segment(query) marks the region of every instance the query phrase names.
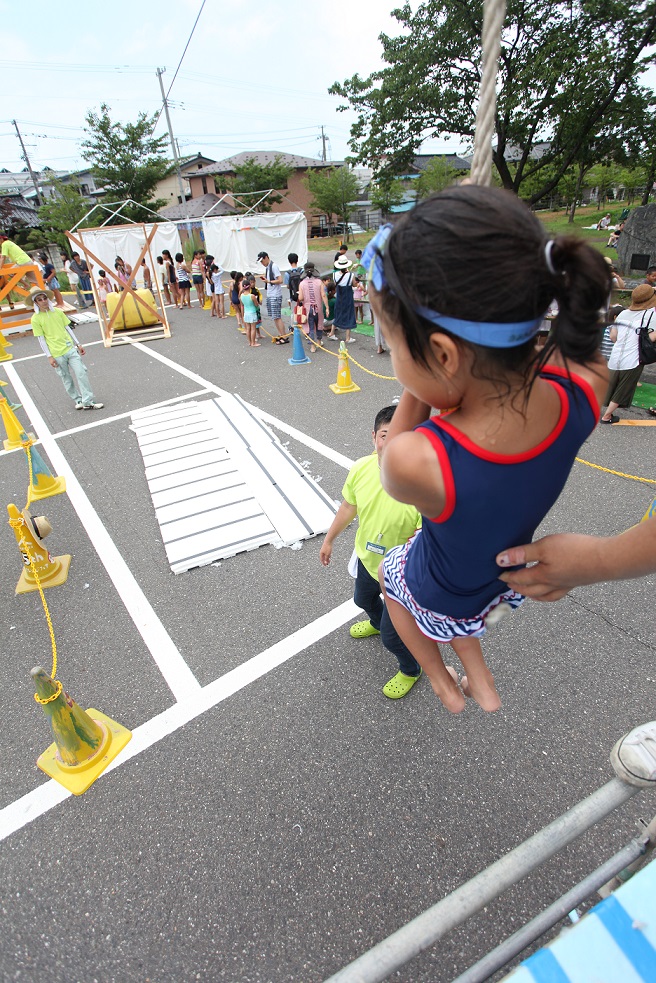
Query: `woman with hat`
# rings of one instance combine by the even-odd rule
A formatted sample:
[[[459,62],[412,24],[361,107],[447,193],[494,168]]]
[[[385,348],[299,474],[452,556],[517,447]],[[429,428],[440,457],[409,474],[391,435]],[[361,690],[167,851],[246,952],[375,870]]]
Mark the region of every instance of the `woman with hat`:
[[[630,307],[618,315],[610,330],[610,338],[614,344],[608,363],[610,372],[608,388],[604,402],[607,408],[601,419],[602,424],[618,423],[619,417],[613,414],[618,407],[627,407],[631,405],[636,388],[644,367],[640,362],[639,351],[639,336],[642,329],[648,329],[650,339],[656,342],[656,290],[648,284],[641,284],[632,291]]]
[[[81,357],[85,352],[72,331],[69,319],[66,314],[52,303],[54,295],[51,290],[35,287],[30,290],[30,298],[34,306],[34,314],[31,320],[33,335],[38,338],[42,350],[61,379],[68,394],[74,402],[76,410],[102,409],[104,404],[95,400],[90,385],[86,369]]]
[[[355,309],[353,291],[353,276],[350,270],[352,264],[345,254],[335,260],[333,278],[336,289],[336,298],[333,330],[327,337],[331,338],[335,337],[335,329],[346,331],[345,340],[347,344],[351,343],[351,331],[356,329]]]

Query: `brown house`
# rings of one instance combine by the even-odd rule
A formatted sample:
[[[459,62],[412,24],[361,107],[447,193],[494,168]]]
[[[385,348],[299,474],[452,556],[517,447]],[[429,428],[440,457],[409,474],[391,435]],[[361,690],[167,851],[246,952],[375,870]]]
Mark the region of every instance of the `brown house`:
[[[272,212],[294,211],[300,208],[305,212],[309,229],[314,225],[320,225],[320,213],[310,205],[312,197],[304,181],[310,170],[338,166],[343,166],[343,162],[328,162],[302,156],[272,151],[246,151],[202,168],[188,175],[192,198],[198,197],[209,190],[209,177],[214,179],[217,193],[221,194],[229,190],[227,186],[231,179],[238,175],[240,166],[246,161],[252,159],[259,165],[271,164],[278,160],[292,169],[285,188],[274,189],[284,196],[283,201],[272,205]],[[257,200],[249,197],[248,202]]]

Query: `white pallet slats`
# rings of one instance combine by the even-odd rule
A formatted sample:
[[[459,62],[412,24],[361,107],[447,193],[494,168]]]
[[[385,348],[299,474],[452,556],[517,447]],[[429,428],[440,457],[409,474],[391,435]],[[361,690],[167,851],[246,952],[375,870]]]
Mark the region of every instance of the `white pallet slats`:
[[[171,571],[178,573],[271,543],[287,545],[327,532],[336,511],[335,504],[280,443],[279,439],[238,396],[225,395],[199,403],[195,401],[133,413],[132,424],[144,461],[146,476]]]

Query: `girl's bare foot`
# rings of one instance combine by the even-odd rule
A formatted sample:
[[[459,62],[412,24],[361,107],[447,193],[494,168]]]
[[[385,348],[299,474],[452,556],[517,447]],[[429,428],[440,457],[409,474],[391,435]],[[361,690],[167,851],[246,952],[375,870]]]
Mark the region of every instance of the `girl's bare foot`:
[[[457,674],[452,667],[445,667],[450,680],[443,680],[442,673],[439,673],[440,679],[437,681],[429,676],[429,680],[434,691],[447,710],[455,714],[462,712],[465,707],[465,700],[458,684],[458,679]]]
[[[261,344],[259,342],[255,342],[252,346],[253,347],[261,347]]]
[[[473,690],[467,676],[463,676],[460,682],[461,689],[466,697],[472,698],[487,712],[494,712],[501,708],[501,701],[494,685],[493,678],[490,673],[490,682],[477,686]]]

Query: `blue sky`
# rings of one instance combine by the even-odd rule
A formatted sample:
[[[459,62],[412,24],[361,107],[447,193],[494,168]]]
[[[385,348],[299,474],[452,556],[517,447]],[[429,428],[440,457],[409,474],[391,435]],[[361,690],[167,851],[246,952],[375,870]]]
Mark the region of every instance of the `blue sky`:
[[[328,158],[338,160],[348,153],[347,140],[353,113],[338,113],[339,100],[327,94],[328,86],[357,72],[364,77],[381,66],[379,33],[398,34],[398,26],[380,0],[360,0],[352,5],[288,3],[207,0],[170,95],[173,130],[183,155],[201,152],[217,160],[243,150],[274,150],[321,157],[320,126],[329,137]],[[86,113],[107,102],[114,120],[133,121],[140,110],[152,115],[162,107],[156,67],[165,67],[164,84],[167,91],[199,10],[202,0],[160,0],[158,4],[115,0],[110,3],[85,2],[16,4],[15,0],[0,0],[2,103],[0,114],[0,167],[21,170],[24,165],[11,119],[17,119],[34,168],[77,169],[85,166],[79,149]],[[443,152],[459,150],[458,140],[427,143],[425,150]],[[163,114],[155,133],[166,133]]]

